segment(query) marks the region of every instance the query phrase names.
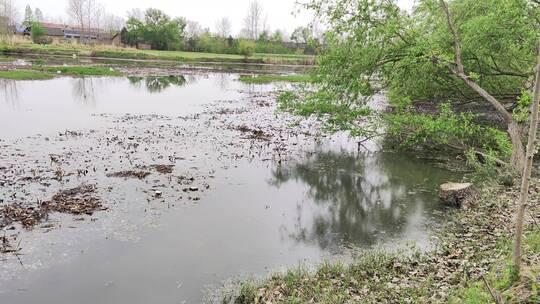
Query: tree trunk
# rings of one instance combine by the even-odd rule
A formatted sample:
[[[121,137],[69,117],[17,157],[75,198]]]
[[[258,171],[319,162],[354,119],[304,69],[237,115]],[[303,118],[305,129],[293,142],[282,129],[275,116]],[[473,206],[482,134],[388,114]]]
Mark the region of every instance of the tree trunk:
[[[515,275],[519,276],[521,265],[521,248],[524,220],[524,214],[529,196],[529,187],[534,155],[536,148],[538,126],[538,122],[540,102],[540,42],[538,48],[538,62],[536,68],[536,77],[534,89],[533,103],[531,107],[530,122],[528,142],[527,146],[525,164],[523,172],[518,208],[516,219],[516,227],[514,245],[513,265],[514,267]]]
[[[508,124],[508,133],[511,140],[513,151],[512,149],[511,163],[512,168],[522,173],[525,162],[525,153],[524,146],[522,141],[523,135],[523,126],[518,123],[514,121]]]
[[[511,160],[511,166],[516,170],[522,171],[525,160],[525,154],[522,139],[522,134],[523,130],[519,123],[515,121],[511,113],[505,108],[503,104],[478,84],[466,74],[462,60],[461,46],[460,43],[459,34],[452,19],[447,3],[443,0],[439,0],[442,8],[446,16],[448,27],[453,37],[454,50],[455,54],[455,67],[449,67],[451,72],[463,80],[470,88],[476,92],[492,105],[497,110],[508,126],[508,132],[513,146],[513,150]]]

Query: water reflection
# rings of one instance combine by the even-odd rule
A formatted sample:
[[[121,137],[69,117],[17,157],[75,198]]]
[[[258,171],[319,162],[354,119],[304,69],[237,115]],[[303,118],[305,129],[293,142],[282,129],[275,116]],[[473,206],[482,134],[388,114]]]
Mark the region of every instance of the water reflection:
[[[15,80],[1,79],[0,80],[0,92],[2,92],[0,96],[4,97],[4,99],[8,104],[9,105],[15,107],[18,105],[19,99],[19,92],[17,83]]]
[[[80,102],[85,105],[96,105],[96,96],[97,92],[96,87],[96,78],[88,78],[82,77],[80,78],[74,78],[72,81],[72,94],[74,98]]]
[[[131,76],[133,77],[128,77],[130,84],[136,87],[141,87],[143,82],[148,92],[153,93],[157,93],[161,92],[166,89],[172,85],[180,87],[184,86],[187,82],[185,76],[161,76],[141,77],[137,77]]]
[[[307,197],[314,202],[314,210],[304,210],[312,207],[307,204],[298,204],[294,231],[281,227],[283,233],[299,242],[316,244],[323,249],[328,249],[344,243],[348,243],[361,246],[370,246],[405,234],[414,236],[425,229],[425,221],[429,214],[439,207],[434,188],[448,176],[448,172],[435,170],[421,170],[422,166],[428,166],[393,154],[384,153],[352,155],[345,152],[326,152],[313,154],[300,163],[289,167],[281,167],[273,171],[273,177],[268,183],[279,188],[286,183],[293,181],[306,185],[308,189]]]
[[[230,75],[223,73],[219,73],[216,78],[215,77],[216,81],[217,87],[218,85],[221,90],[225,90],[229,88],[230,84],[230,79],[231,81]]]

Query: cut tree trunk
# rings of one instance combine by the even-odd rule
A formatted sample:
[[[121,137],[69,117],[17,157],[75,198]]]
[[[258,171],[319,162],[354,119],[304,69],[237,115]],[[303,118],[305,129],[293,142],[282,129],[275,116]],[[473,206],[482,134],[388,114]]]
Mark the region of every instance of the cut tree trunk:
[[[474,186],[470,183],[446,183],[441,185],[439,191],[439,197],[443,203],[449,206],[462,208],[466,208],[470,207],[477,195],[477,191]]]

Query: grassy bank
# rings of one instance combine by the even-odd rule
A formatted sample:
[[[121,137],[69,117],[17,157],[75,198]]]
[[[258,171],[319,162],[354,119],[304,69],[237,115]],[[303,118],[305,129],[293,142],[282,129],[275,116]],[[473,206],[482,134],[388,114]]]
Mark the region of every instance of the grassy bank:
[[[240,81],[245,83],[252,84],[267,84],[277,82],[302,83],[308,83],[313,81],[310,75],[260,75],[252,76],[244,75],[239,78]]]
[[[102,67],[91,67],[75,66],[71,67],[62,66],[58,67],[36,67],[31,70],[24,69],[14,70],[0,71],[0,79],[21,80],[45,80],[54,78],[56,76],[66,75],[75,76],[122,76],[122,73],[110,68]]]
[[[40,67],[34,68],[38,71],[47,73],[64,74],[74,76],[122,76],[122,73],[111,68],[103,67],[96,67],[74,66],[61,66],[59,67]]]
[[[438,243],[436,249],[428,253],[417,252],[412,254],[369,251],[359,255],[353,262],[348,265],[337,263],[326,263],[318,266],[314,272],[301,268],[274,275],[263,282],[247,282],[243,284],[236,295],[225,298],[223,302],[246,303],[494,303],[491,293],[503,298],[506,303],[539,303],[540,299],[539,287],[540,281],[540,228],[532,217],[528,218],[524,255],[526,259],[520,280],[513,277],[509,265],[511,258],[513,217],[517,190],[494,186],[485,189],[473,207],[467,210],[449,210],[451,220],[437,235]],[[530,214],[539,215],[540,207],[536,204]],[[538,199],[538,180],[535,189],[534,202]]]
[[[280,64],[303,65],[309,65],[314,64],[314,56],[283,54],[255,54],[247,58],[241,55],[204,53],[173,51],[140,50],[124,48],[118,48],[110,46],[103,46],[91,47],[83,45],[41,45],[29,43],[18,43],[16,44],[0,44],[0,53],[56,55],[71,56],[75,54],[80,57],[97,57],[123,59],[165,60],[188,62],[238,62],[257,63]]]
[[[0,71],[0,79],[21,80],[42,80],[51,79],[55,76],[53,74],[36,71],[26,70],[17,70],[13,71]]]

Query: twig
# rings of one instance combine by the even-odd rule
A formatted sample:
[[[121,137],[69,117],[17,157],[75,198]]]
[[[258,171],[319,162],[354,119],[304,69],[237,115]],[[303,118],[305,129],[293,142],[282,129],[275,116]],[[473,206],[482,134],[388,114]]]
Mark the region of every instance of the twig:
[[[529,214],[533,222],[537,227],[540,231],[540,225],[536,220],[535,216],[534,215],[529,208],[528,210],[527,208],[527,211]]]
[[[504,301],[499,293],[495,290],[491,288],[491,287],[485,278],[484,275],[481,275],[483,281],[485,285],[489,292],[496,304],[504,304]]]

